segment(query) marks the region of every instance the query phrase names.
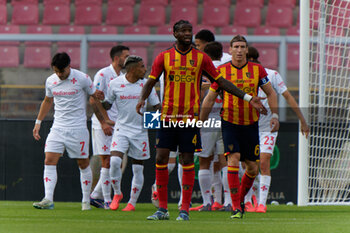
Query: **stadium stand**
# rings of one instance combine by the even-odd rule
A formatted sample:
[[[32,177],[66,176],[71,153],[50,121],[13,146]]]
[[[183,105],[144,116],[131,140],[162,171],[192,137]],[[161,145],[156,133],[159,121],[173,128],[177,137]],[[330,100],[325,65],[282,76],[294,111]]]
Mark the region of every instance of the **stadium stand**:
[[[295,7],[296,3],[296,0],[269,0],[269,4],[278,6],[282,6]]]
[[[140,7],[140,9],[138,19],[138,25],[149,26],[160,26],[165,24],[166,15],[165,11],[165,7],[162,5],[158,5],[147,3],[142,3]]]
[[[110,49],[110,47],[91,47],[89,48],[88,57],[88,68],[94,68],[99,69],[106,66],[111,63],[111,60],[109,55]]]
[[[244,36],[248,35],[248,31],[246,27],[242,26],[233,26],[230,25],[222,27],[221,32],[222,35],[235,35],[239,34]]]
[[[101,6],[103,1],[101,0],[75,0],[75,4],[76,6],[90,4],[99,5]]]
[[[59,34],[85,34],[85,28],[82,26],[76,26],[72,25],[74,26],[61,26],[59,29]],[[57,44],[62,47],[63,46],[80,46],[80,42],[58,42]]]
[[[129,26],[133,24],[134,20],[134,10],[133,6],[129,5],[120,5],[112,3],[109,3],[108,5],[106,19],[106,24],[109,25],[125,26]],[[119,17],[114,17],[117,15]]]
[[[132,47],[129,52],[131,53],[129,54],[136,55],[142,57],[145,65],[146,66],[148,65],[148,61],[147,48],[143,47]]]
[[[20,27],[17,25],[0,25],[0,34],[19,34],[20,32]],[[13,46],[19,46],[19,41],[0,41],[0,45]]]
[[[135,4],[135,0],[108,0],[108,5],[112,4],[117,5],[125,5],[134,6]],[[83,1],[85,0],[81,0]]]
[[[75,19],[74,24],[77,25],[101,25],[102,21],[102,13],[101,4],[97,4],[89,3],[88,4],[84,4],[76,5],[75,10]]]
[[[190,21],[193,25],[196,25],[198,21],[197,18],[197,7],[195,6],[191,6],[175,5],[171,7],[170,25],[172,25],[179,20],[182,19]]]
[[[19,65],[19,54],[18,47],[16,46],[12,46],[0,45],[0,67],[18,67]]]
[[[70,56],[71,60],[71,64],[70,64],[72,68],[79,69],[80,67],[80,47],[69,46],[65,46],[63,47],[58,47],[57,52],[65,52]]]
[[[28,27],[27,25],[26,32],[28,34],[52,34],[52,29],[50,26],[44,25],[29,25]],[[51,46],[51,42],[43,41],[28,41],[24,43],[26,44],[24,45],[29,46]]]
[[[203,9],[203,17],[202,24],[205,25],[213,26],[218,27],[222,27],[229,24],[230,15],[229,8],[225,6],[208,5],[210,4],[206,5],[205,5]]]
[[[12,24],[17,25],[34,25],[39,23],[39,13],[38,4],[28,3],[24,1],[14,1],[16,2],[12,2],[13,9],[12,10]]]
[[[272,69],[277,69],[278,67],[278,54],[276,49],[272,48],[267,48],[264,46],[261,47],[257,46],[256,47],[258,50],[260,55],[259,59],[262,65],[265,67]]]
[[[150,34],[150,28],[147,26],[139,26],[135,25],[133,26],[129,26],[124,28],[124,34],[133,34],[131,35],[137,34],[142,35],[147,34],[145,35]],[[124,44],[131,47],[140,47],[149,46],[149,42],[125,42]]]
[[[237,0],[236,4],[239,5],[243,5],[257,7],[263,7],[264,4],[264,0]]]
[[[193,33],[194,35],[200,31],[200,30],[205,29],[209,30],[213,32],[215,34],[216,31],[214,26],[200,25],[196,25],[194,26],[193,27]]]
[[[43,0],[43,2],[44,6],[48,4],[55,4],[53,3],[57,4],[70,5],[71,1],[72,0]],[[77,2],[76,0],[75,2]]]
[[[231,2],[230,0],[204,0],[203,3],[203,5],[204,7],[208,5],[213,6],[217,6],[228,7],[229,9]]]
[[[280,36],[280,32],[279,28],[268,26],[262,26],[255,28],[255,30],[254,35],[265,36]],[[259,47],[277,48],[279,47],[279,44],[277,43],[254,43],[254,46]]]
[[[117,30],[117,28],[113,26],[92,26],[91,29],[90,33],[93,34],[107,34],[114,35],[118,33]],[[89,46],[92,47],[111,47],[116,45],[116,42],[89,42]]]
[[[5,2],[5,4],[1,3],[0,4],[0,24],[6,24],[7,22],[7,7]]]
[[[172,7],[177,6],[190,6],[197,7],[198,3],[198,0],[171,0],[171,5]]]
[[[266,25],[269,26],[283,28],[287,28],[292,26],[293,20],[293,10],[291,7],[272,5],[271,3],[268,7],[266,19]]]
[[[70,22],[70,4],[65,3],[61,1],[57,2],[53,1],[48,1],[44,6],[43,19],[42,23],[45,25],[68,25]]]
[[[290,70],[298,70],[299,68],[299,44],[290,44],[292,45],[288,45],[287,50],[287,69]]]
[[[45,46],[38,46],[32,45],[34,46],[28,46],[25,48],[24,57],[24,61],[23,66],[27,68],[50,68],[51,54],[51,47]]]
[[[164,6],[164,7],[168,5],[168,0],[142,0],[141,4],[157,5],[159,5]]]
[[[253,27],[257,27],[260,26],[261,22],[261,14],[260,7],[254,6],[249,6],[241,4],[237,4],[234,11],[234,19],[233,24],[237,26]]]

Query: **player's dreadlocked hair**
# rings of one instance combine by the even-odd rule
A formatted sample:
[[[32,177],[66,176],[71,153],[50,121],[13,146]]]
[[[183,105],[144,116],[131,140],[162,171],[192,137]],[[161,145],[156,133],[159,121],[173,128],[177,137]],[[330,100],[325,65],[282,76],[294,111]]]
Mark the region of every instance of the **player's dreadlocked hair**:
[[[179,30],[181,26],[182,25],[186,24],[191,26],[192,28],[192,25],[189,21],[185,20],[180,20],[176,22],[173,27],[173,32],[175,32]]]

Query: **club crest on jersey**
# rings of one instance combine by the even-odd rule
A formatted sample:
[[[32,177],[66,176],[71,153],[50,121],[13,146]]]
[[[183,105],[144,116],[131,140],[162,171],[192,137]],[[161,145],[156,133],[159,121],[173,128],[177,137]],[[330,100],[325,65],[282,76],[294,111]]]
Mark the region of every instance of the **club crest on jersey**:
[[[246,76],[247,78],[251,78],[251,73],[250,72],[246,72]]]
[[[189,61],[192,66],[194,66],[195,62],[195,60],[191,60]]]

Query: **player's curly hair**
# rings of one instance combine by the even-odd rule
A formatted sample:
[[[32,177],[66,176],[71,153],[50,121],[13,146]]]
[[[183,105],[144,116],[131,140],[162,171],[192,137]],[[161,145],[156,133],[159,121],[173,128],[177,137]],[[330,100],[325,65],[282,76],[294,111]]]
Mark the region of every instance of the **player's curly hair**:
[[[186,24],[191,26],[192,28],[192,25],[189,21],[185,20],[180,20],[176,22],[173,27],[173,32],[175,32],[179,30],[182,25]]]

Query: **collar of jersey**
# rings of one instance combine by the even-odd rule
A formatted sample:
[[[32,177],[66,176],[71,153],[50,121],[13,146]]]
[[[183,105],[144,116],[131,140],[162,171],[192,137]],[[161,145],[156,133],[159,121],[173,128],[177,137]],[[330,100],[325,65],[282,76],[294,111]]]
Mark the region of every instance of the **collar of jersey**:
[[[248,63],[248,61],[241,67],[240,68],[235,66],[236,65],[233,65],[232,61],[230,61],[231,65],[235,68],[239,70],[244,68]]]

